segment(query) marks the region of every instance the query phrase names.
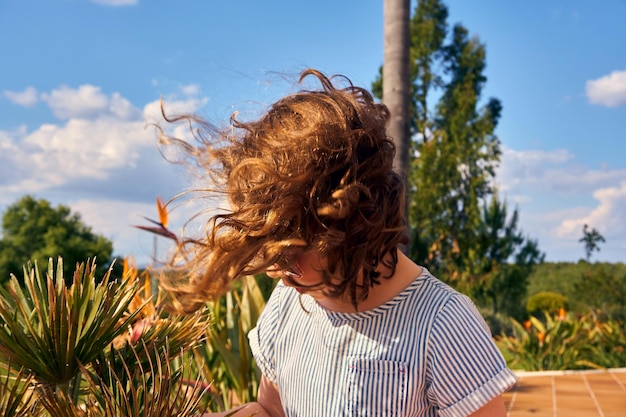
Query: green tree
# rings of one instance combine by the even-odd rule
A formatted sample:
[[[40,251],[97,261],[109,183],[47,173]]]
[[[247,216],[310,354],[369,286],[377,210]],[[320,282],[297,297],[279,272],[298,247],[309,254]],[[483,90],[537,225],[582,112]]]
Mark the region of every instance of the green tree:
[[[616,270],[612,270],[605,265],[597,264],[593,267],[589,267],[584,270],[582,274],[582,279],[578,280],[574,285],[574,289],[579,296],[577,301],[589,309],[616,319],[626,319],[626,276],[622,272],[621,276]]]
[[[605,243],[605,239],[595,228],[589,229],[587,224],[584,224],[583,231],[583,237],[578,241],[584,244],[586,259],[588,263],[591,258],[593,251],[600,251],[599,242]]]
[[[413,182],[417,192],[413,200],[411,215],[414,229],[415,255],[436,268],[440,268],[448,274],[469,272],[466,257],[475,240],[475,234],[481,223],[481,204],[494,190],[491,182],[500,153],[499,142],[494,132],[502,107],[497,99],[491,99],[480,111],[477,107],[485,78],[482,74],[484,67],[484,46],[475,39],[469,39],[465,28],[457,24],[454,28],[452,44],[444,47],[445,71],[450,77],[441,98],[436,107],[432,134],[429,140],[418,143],[419,157],[414,160]]]
[[[18,277],[22,277],[23,266],[30,262],[36,261],[42,267],[48,264],[49,257],[55,259],[60,256],[65,260],[65,276],[70,278],[77,263],[83,263],[89,258],[96,258],[101,265],[96,273],[102,276],[110,264],[113,248],[112,242],[104,237],[93,233],[90,227],[83,223],[79,214],[70,212],[70,208],[62,205],[53,208],[48,201],[42,199],[38,200],[27,195],[8,207],[2,218],[2,239],[0,239],[0,282],[8,281],[11,272]]]
[[[521,320],[525,312],[523,302],[526,297],[529,277],[537,263],[543,262],[544,254],[539,250],[537,241],[523,236],[522,232],[518,230],[518,223],[519,215],[517,209],[509,216],[506,202],[500,202],[497,192],[491,197],[491,202],[483,207],[481,223],[477,230],[475,244],[467,251],[466,260],[469,279],[460,283],[469,287],[465,291],[470,293],[477,301],[490,307],[494,314],[501,313]]]
[[[413,232],[412,257],[423,264],[452,276],[455,271],[465,271],[464,256],[475,240],[475,233],[481,222],[481,202],[493,192],[492,178],[500,155],[499,139],[493,134],[503,108],[498,100],[492,97],[484,106],[479,107],[483,87],[485,83],[485,46],[475,37],[470,37],[467,29],[458,23],[449,34],[447,21],[448,13],[446,6],[439,0],[419,1],[411,22],[411,80],[413,133],[416,156],[411,163],[409,185],[412,196],[410,204],[410,222]],[[380,79],[373,84],[374,92],[380,91]],[[436,104],[428,102],[437,97]]]
[[[577,314],[583,314],[589,311],[589,308],[600,309],[613,317],[626,317],[626,264],[621,262],[611,263],[596,262],[592,264],[581,259],[578,263],[567,262],[551,263],[547,262],[537,265],[529,278],[528,294],[532,295],[544,291],[559,292],[568,298],[568,309]]]
[[[517,209],[507,224],[506,205],[497,198],[489,199],[497,191],[493,180],[501,152],[495,131],[503,107],[497,98],[482,99],[482,91],[487,80],[484,74],[486,63],[485,46],[462,25],[448,26],[448,10],[441,0],[424,0],[418,2],[410,24],[410,69],[411,117],[412,149],[408,183],[409,201],[409,223],[412,231],[410,256],[464,291],[485,299],[490,297],[493,310],[498,312],[503,306],[524,297],[527,278],[533,265],[543,259],[536,242],[522,237],[517,230]],[[379,75],[372,85],[373,93],[380,97],[383,91],[383,78]]]

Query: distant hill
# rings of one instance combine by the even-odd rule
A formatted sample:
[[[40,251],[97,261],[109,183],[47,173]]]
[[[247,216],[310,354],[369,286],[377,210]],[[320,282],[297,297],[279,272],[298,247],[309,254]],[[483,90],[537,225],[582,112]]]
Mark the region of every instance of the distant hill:
[[[567,297],[570,311],[583,312],[589,311],[590,308],[603,310],[602,312],[623,317],[626,313],[626,263],[589,263],[584,260],[577,263],[545,263],[538,265],[529,278],[528,296],[544,291],[557,292]]]

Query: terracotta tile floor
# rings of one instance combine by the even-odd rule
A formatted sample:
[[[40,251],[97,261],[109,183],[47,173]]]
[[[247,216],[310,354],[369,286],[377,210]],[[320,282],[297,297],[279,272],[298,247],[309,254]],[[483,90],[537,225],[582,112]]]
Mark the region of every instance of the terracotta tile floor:
[[[626,416],[626,368],[601,371],[556,371],[534,372],[517,372],[519,379],[515,387],[504,395],[509,417],[621,417]]]

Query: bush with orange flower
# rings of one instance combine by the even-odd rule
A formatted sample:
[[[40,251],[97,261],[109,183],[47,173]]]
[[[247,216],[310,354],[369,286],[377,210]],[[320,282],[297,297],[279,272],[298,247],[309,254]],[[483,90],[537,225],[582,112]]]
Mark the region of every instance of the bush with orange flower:
[[[545,312],[543,321],[533,316],[522,323],[512,319],[513,327],[512,335],[501,334],[496,342],[512,368],[530,371],[545,370],[568,370],[601,368],[626,366],[626,328],[623,322],[611,320],[601,323],[593,313],[575,316],[567,313],[562,306],[555,315]]]

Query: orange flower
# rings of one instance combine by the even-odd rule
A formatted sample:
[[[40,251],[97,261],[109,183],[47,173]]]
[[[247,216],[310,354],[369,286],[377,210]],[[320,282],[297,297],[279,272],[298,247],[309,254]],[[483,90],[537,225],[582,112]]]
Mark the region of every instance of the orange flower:
[[[147,270],[143,271],[139,276],[134,257],[124,258],[122,278],[133,282],[139,279],[143,279],[143,285],[134,296],[128,307],[128,315],[140,309],[142,310],[136,317],[133,322],[129,327],[128,332],[120,335],[113,342],[114,348],[120,349],[127,343],[135,344],[141,337],[146,330],[155,323],[156,315],[156,304],[151,300],[152,296],[150,276]]]
[[[525,320],[524,323],[524,328],[528,333],[531,329],[532,324],[530,320]]]
[[[545,338],[545,333],[543,332],[539,332],[537,335],[537,337],[539,342],[539,346],[543,346]]]
[[[148,226],[136,225],[134,227],[154,233],[158,235],[163,236],[178,242],[178,237],[171,231],[167,228],[168,220],[168,216],[166,204],[164,202],[159,196],[156,200],[157,205],[157,209],[159,217],[159,221],[153,220],[144,216],[145,219],[152,223],[156,225],[156,227],[152,226]]]
[[[566,311],[564,307],[561,307],[559,310],[558,315],[558,319],[562,321],[565,320],[566,316]]]
[[[138,270],[134,256],[125,257],[123,263],[123,267],[122,278],[128,280],[132,282],[137,279],[138,274]]]
[[[166,206],[162,198],[157,196],[156,200],[157,204],[157,208],[161,225],[165,228],[167,228],[168,222],[168,214]]]

